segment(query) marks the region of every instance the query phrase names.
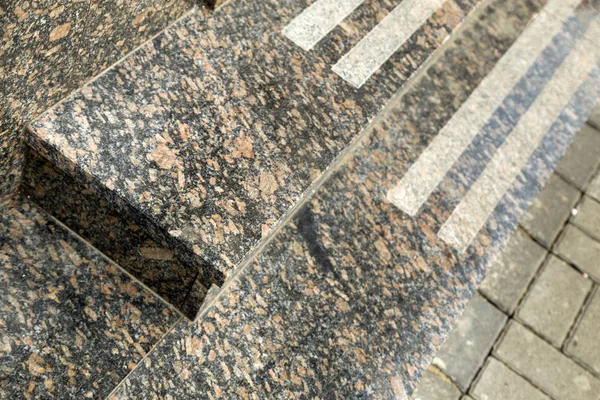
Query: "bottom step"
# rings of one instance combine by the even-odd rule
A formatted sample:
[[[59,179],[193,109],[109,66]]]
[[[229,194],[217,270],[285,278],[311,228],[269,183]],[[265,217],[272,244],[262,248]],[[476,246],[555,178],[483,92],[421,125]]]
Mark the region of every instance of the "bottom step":
[[[0,207],[0,338],[0,397],[13,399],[70,398],[104,398],[120,382],[181,317],[177,312],[168,306],[95,250],[80,240],[42,211],[22,198]]]

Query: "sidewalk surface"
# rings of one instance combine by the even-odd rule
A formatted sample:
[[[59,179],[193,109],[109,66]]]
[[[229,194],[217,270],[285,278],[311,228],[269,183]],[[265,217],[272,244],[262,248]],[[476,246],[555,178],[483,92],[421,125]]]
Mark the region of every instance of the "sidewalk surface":
[[[502,254],[488,273],[486,278],[420,383],[410,400],[572,400],[600,400],[600,261],[600,104],[593,115],[577,136],[551,178],[540,193]]]

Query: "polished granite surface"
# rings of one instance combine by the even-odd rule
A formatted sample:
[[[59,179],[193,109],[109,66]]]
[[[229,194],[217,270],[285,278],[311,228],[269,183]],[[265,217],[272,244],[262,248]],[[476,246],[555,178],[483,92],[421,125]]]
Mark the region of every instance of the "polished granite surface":
[[[446,45],[441,55],[402,93],[393,100],[346,157],[331,170],[322,185],[279,228],[258,254],[238,271],[195,323],[184,321],[173,330],[112,395],[113,399],[186,398],[366,398],[407,399],[487,270],[600,98],[600,17],[600,1],[499,0],[482,5],[464,29]],[[471,140],[462,139],[463,147],[416,212],[402,211],[404,198],[394,197],[420,159],[435,150],[442,131],[449,131],[452,127],[477,128]],[[474,193],[482,203],[464,214]],[[470,215],[457,225],[455,215]],[[442,235],[457,227],[458,236]]]
[[[82,85],[192,8],[193,0],[103,0],[99,1],[63,0],[20,0],[0,2],[0,199],[14,191],[18,181],[22,162],[21,133],[22,124],[29,121]]]
[[[70,177],[32,150],[28,149],[21,187],[22,193],[98,249],[179,310],[186,310],[185,315],[193,319],[201,303],[195,299],[186,307],[186,300],[193,288],[195,297],[203,296],[209,288],[202,286],[194,285],[198,272],[188,268],[175,254],[162,244],[155,241],[138,225],[121,217],[104,199],[87,190],[85,186]]]
[[[195,399],[200,398],[362,398],[407,399],[495,258],[600,97],[600,0],[485,0],[480,3],[428,0],[422,10],[444,3],[397,53],[358,89],[330,68],[401,1],[365,1],[307,53],[280,33],[309,4],[300,1],[286,9],[273,0],[258,4],[232,1],[214,15],[196,12],[34,123],[28,142],[52,161],[30,157],[25,185],[31,198],[68,222],[72,227],[156,291],[176,299],[179,285],[189,290],[189,259],[177,265],[168,263],[193,252],[209,261],[202,280],[215,278],[215,270],[229,276],[220,293],[208,299],[194,322],[182,318],[155,295],[26,200],[14,200],[0,210],[0,278],[2,282],[0,329],[4,338],[0,366],[0,397],[27,398]],[[318,183],[237,271],[232,268],[276,224],[316,178]],[[185,310],[190,298],[200,304],[209,285],[195,280],[190,291],[172,302]],[[321,173],[361,130],[351,149],[319,178]],[[425,67],[419,67],[436,48],[440,50]]]
[[[0,208],[0,399],[103,398],[120,382],[168,331],[182,317],[150,292],[27,200],[17,198]]]
[[[256,244],[264,238],[322,172],[463,21],[480,0],[446,0],[402,43],[392,57],[358,90],[330,69],[337,61],[401,2],[397,0],[366,0],[308,53],[284,36],[281,30],[312,2],[271,0],[258,2],[230,1],[213,14],[194,12],[108,72],[31,123],[27,141],[33,148],[115,205],[126,218],[164,239],[173,251],[186,260],[192,254],[201,257],[200,276],[222,283]]]

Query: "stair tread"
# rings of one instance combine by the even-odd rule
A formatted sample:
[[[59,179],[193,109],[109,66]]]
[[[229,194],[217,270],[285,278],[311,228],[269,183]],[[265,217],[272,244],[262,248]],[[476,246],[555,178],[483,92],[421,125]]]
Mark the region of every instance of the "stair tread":
[[[369,130],[364,140],[263,248],[259,254],[230,281],[198,321],[181,323],[117,389],[111,399],[244,397],[271,398],[362,398],[407,399],[503,246],[600,98],[600,71],[597,64],[575,94],[544,90],[561,79],[573,83],[583,74],[587,51],[592,57],[599,48],[578,33],[579,23],[572,20],[567,24],[539,10],[547,1],[500,0],[482,8],[461,34],[395,103],[391,104]],[[386,198],[387,191],[394,187],[490,72],[532,20],[559,27],[542,54],[536,51],[519,84],[507,87],[509,92],[481,129],[478,138],[472,142],[415,216],[404,213]],[[539,117],[538,125],[544,126],[545,109],[554,109],[553,100],[562,106],[550,127],[465,252],[442,240],[437,234],[485,168],[511,134],[519,134],[519,121]],[[582,59],[581,68],[560,69],[573,55]],[[598,14],[599,9],[583,7],[582,20]],[[508,79],[497,81],[503,91]],[[509,160],[516,163],[518,153]]]
[[[2,394],[8,398],[101,398],[108,395],[115,387],[181,317],[180,315],[91,247],[80,240],[38,208],[26,200],[18,198],[0,208],[0,335],[2,339],[2,377],[0,383]]]
[[[400,0],[365,1],[356,12],[311,51],[306,52],[284,37],[280,32],[305,6],[304,1],[281,5],[278,0],[259,2],[232,1],[213,14],[197,10],[109,71],[31,124],[30,144],[66,171],[81,170],[93,184],[107,188],[215,268],[227,275],[292,206],[309,186],[461,22],[480,0],[447,1],[363,87],[357,90],[330,71],[331,66],[385,16]]]

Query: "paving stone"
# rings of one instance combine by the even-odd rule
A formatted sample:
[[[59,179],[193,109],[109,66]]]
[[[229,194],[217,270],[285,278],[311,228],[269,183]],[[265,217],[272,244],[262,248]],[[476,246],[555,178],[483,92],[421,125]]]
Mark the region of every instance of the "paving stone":
[[[591,280],[586,279],[576,270],[555,256],[551,256],[516,314],[517,318],[559,348],[567,336],[592,286]]]
[[[505,365],[494,358],[490,357],[483,369],[482,372],[474,384],[471,393],[475,400],[550,400],[550,398],[543,393]]]
[[[598,173],[588,187],[587,190],[586,194],[591,197],[598,201],[600,201],[600,173]]]
[[[459,390],[450,382],[434,372],[426,371],[423,375],[416,390],[411,397],[411,400],[458,400],[461,394]]]
[[[588,196],[584,196],[583,200],[577,208],[577,213],[571,222],[597,240],[600,240],[600,202],[599,202]]]
[[[543,391],[556,399],[565,400],[597,400],[600,392],[600,381],[590,373],[551,345],[517,322],[512,320],[509,327],[499,344],[494,351],[494,356],[503,361]]]
[[[581,230],[570,223],[566,228],[555,249],[555,253],[559,255],[568,261],[587,273],[596,280],[600,280],[600,242],[596,241],[591,237]]]
[[[509,242],[498,259],[490,269],[485,279],[479,289],[490,301],[507,314],[512,314],[516,308],[520,298],[524,295],[527,288],[547,254],[546,250],[520,231],[516,231],[512,236]]]
[[[597,291],[594,296],[591,302],[587,307],[582,318],[579,323],[572,337],[569,341],[566,347],[566,352],[586,365],[593,371],[600,375],[600,341],[598,332],[600,332],[600,291]]]
[[[434,359],[433,364],[442,370],[462,391],[466,391],[489,352],[505,324],[507,317],[490,303],[481,296],[476,295],[470,302],[456,326]]]
[[[596,171],[597,167],[600,163],[600,132],[588,125],[584,125],[557,166],[556,170],[560,175],[583,191]]]
[[[521,226],[533,237],[541,243],[548,249],[560,233],[571,214],[573,208],[579,199],[580,193],[578,189],[567,182],[554,173],[540,192],[528,211],[523,217],[521,221]]]
[[[596,107],[589,119],[588,122],[590,124],[598,129],[600,129],[600,102]]]

